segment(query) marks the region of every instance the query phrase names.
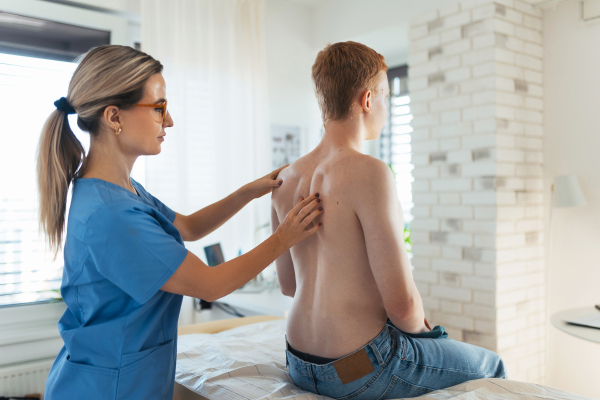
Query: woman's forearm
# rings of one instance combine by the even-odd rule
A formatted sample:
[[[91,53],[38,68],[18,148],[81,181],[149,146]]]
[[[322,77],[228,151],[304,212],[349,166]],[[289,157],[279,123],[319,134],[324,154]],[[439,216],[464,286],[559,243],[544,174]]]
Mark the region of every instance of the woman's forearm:
[[[187,241],[195,241],[209,234],[222,225],[238,212],[253,199],[258,198],[272,192],[273,189],[281,186],[283,180],[278,180],[277,177],[281,171],[288,166],[284,166],[256,180],[245,185],[233,193],[222,200],[202,209],[191,215],[181,218],[181,221],[175,223],[176,227],[182,232],[182,237]]]
[[[250,191],[242,187],[225,198],[202,209],[188,216],[188,230],[191,236],[191,241],[198,240],[206,236],[221,226],[238,212],[253,199]]]
[[[187,256],[171,277],[162,287],[163,291],[199,298],[212,302],[234,291],[252,279],[284,252],[288,249],[289,245],[284,244],[277,232],[254,249],[247,253],[232,260],[211,268],[205,264],[196,256],[192,252],[188,252]]]

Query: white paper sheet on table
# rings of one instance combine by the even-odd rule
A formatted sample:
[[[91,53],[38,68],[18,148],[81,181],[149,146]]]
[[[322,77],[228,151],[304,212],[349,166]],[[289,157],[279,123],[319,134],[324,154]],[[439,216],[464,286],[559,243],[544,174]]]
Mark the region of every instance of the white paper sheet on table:
[[[331,398],[306,392],[294,385],[285,367],[285,319],[243,326],[215,334],[195,334],[182,336],[178,338],[176,381],[191,390],[211,400],[258,400],[262,399],[277,400],[289,399],[304,400],[322,400]],[[499,379],[481,379],[463,383],[454,387],[434,391],[417,399],[424,400],[485,400],[493,399],[522,400],[527,399],[538,400],[542,399],[557,400],[591,400],[591,399],[555,389],[533,384]]]
[[[285,367],[285,320],[278,320],[244,326],[214,334],[197,334],[185,335],[178,338],[176,382],[209,399],[239,400],[256,399],[295,399],[299,400],[318,399],[328,399],[328,397],[320,396],[305,392],[294,385]]]

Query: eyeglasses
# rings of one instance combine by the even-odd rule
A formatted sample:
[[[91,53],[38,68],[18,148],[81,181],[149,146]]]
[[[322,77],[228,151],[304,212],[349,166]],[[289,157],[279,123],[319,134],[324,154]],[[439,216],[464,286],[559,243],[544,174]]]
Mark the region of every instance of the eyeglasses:
[[[158,122],[164,122],[167,112],[167,100],[165,100],[164,103],[160,104],[135,104],[136,107],[149,107],[157,109],[155,111],[159,110],[160,109],[162,110],[160,116],[161,114],[160,121],[156,118],[154,119]],[[152,114],[155,115],[155,113]]]

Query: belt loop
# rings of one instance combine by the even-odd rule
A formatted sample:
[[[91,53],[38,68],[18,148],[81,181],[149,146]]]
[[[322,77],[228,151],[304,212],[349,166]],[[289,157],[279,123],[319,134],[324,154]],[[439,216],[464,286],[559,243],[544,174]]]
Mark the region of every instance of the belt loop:
[[[392,338],[392,344],[393,348],[397,351],[399,346],[398,338],[395,332],[393,330],[390,334]]]
[[[308,363],[304,363],[306,368],[307,368],[308,374],[308,376],[310,380],[311,385],[314,389],[316,393],[317,392],[316,387],[316,382],[313,375],[312,365]]]
[[[370,342],[369,345],[373,351],[376,357],[379,364],[380,365],[384,362],[383,358],[377,346],[372,342]]]
[[[289,368],[289,360],[288,353],[290,349],[290,347],[289,343],[287,339],[287,335],[285,335],[286,351],[286,368],[290,369]]]

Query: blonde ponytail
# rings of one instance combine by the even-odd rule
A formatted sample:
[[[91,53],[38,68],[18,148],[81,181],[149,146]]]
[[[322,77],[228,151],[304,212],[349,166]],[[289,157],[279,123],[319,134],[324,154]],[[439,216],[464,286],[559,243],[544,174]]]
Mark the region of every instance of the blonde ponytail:
[[[162,72],[163,67],[161,63],[145,53],[127,46],[109,45],[95,48],[83,56],[70,82],[67,98],[63,98],[56,102],[57,109],[50,114],[42,130],[39,142],[37,160],[37,174],[39,197],[39,221],[41,230],[46,234],[50,248],[56,256],[62,245],[68,190],[72,181],[83,175],[85,171],[85,150],[69,126],[68,113],[78,113],[77,125],[83,130],[94,136],[99,134],[101,118],[106,107],[113,105],[125,110],[131,108],[142,99],[146,82],[152,75]]]
[[[37,173],[39,196],[39,210],[40,228],[46,233],[50,247],[56,255],[61,246],[64,227],[68,188],[71,182],[75,177],[85,156],[85,150],[70,128],[66,113],[57,109],[53,111],[43,127],[38,148],[37,163]]]

